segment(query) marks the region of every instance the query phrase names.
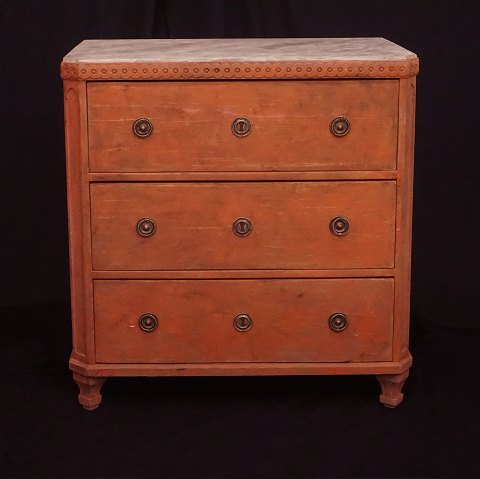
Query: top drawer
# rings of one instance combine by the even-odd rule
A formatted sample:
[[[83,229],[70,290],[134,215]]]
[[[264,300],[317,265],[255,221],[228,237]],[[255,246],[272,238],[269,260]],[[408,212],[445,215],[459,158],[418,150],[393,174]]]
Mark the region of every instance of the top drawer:
[[[91,172],[294,171],[349,170],[391,170],[396,168],[398,108],[398,80],[354,80],[290,81],[265,81],[93,82],[88,84],[89,163]],[[139,118],[147,118],[153,126],[152,134],[140,138],[134,133],[133,124]],[[245,118],[251,123],[251,131],[245,136],[235,136],[231,125],[238,118]],[[338,117],[346,118],[350,126],[348,132],[342,136],[332,134],[332,121]],[[245,133],[246,122],[238,126],[239,133]]]

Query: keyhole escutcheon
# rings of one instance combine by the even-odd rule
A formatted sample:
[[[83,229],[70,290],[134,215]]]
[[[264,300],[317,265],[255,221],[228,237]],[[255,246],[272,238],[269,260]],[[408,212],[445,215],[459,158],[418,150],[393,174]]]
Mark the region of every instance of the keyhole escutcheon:
[[[244,217],[243,217],[236,219],[232,227],[233,231],[237,236],[244,237],[248,236],[251,232],[253,228],[252,224],[250,220]]]
[[[251,122],[246,118],[240,117],[242,118],[237,118],[233,121],[232,126],[232,131],[235,136],[242,138],[250,134],[252,127]]]

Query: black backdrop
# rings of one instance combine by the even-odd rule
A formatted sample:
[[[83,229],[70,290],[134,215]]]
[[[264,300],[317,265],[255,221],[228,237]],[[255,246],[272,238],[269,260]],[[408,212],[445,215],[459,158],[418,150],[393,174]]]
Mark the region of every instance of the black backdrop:
[[[415,313],[436,323],[461,327],[478,326],[480,281],[477,272],[479,261],[478,235],[479,231],[478,194],[475,182],[479,172],[478,137],[478,109],[475,105],[479,67],[480,36],[476,35],[475,2],[437,1],[433,2],[373,0],[304,1],[300,0],[255,1],[187,0],[167,1],[139,0],[25,1],[19,2],[1,2],[2,120],[1,136],[2,180],[2,225],[0,306],[68,302],[68,261],[61,81],[58,74],[61,57],[85,38],[294,37],[383,36],[417,53],[421,61],[418,89],[412,287],[412,308]]]
[[[0,361],[4,384],[0,398],[0,477],[104,477],[441,477],[480,476],[480,463],[476,449],[479,421],[475,405],[478,398],[479,278],[479,200],[478,107],[479,41],[475,1],[301,0],[161,0],[0,1],[1,213]],[[75,388],[66,368],[69,350],[67,223],[66,219],[62,87],[58,68],[62,56],[84,38],[217,37],[285,37],[383,36],[417,53],[421,60],[418,80],[412,290],[414,368],[406,387],[407,401],[395,412],[383,410],[375,402],[375,385],[366,378],[222,378],[138,380],[122,379],[107,381],[103,405],[95,414],[86,414],[74,403]]]

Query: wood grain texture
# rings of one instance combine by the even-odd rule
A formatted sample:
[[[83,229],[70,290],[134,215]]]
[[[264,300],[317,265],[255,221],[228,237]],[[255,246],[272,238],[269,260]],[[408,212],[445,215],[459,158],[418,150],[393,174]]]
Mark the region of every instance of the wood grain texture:
[[[393,320],[393,281],[388,279],[376,279],[290,280],[129,281],[95,281],[96,327],[96,362],[101,363],[189,362],[193,363],[226,362],[353,362],[384,361],[391,360],[391,344]],[[335,332],[328,327],[328,318],[339,311],[349,317],[345,331]],[[153,313],[158,319],[159,325],[154,332],[146,332],[139,328],[139,317],[145,313]],[[234,316],[245,312],[253,318],[253,326],[250,331],[240,332],[233,327]]]
[[[275,279],[286,278],[326,278],[381,277],[395,277],[397,270],[393,268],[380,268],[374,269],[362,268],[360,269],[305,269],[301,270],[295,269],[268,269],[218,270],[156,270],[152,271],[140,270],[132,270],[128,271],[120,270],[115,271],[109,270],[101,270],[92,272],[93,279],[250,279],[266,279],[271,278]]]
[[[88,111],[90,150],[90,171],[96,172],[265,171],[368,170],[395,170],[397,151],[398,80],[373,80],[368,82],[353,80],[349,81],[323,81],[301,82],[296,81],[230,82],[143,82],[88,83]],[[132,131],[132,124],[140,117],[147,117],[155,125],[152,134],[146,138],[138,138]],[[246,117],[252,124],[252,131],[247,137],[238,138],[231,131],[232,122],[238,117]],[[338,116],[348,118],[352,130],[343,137],[335,137],[330,130],[331,121]]]
[[[412,363],[412,355],[408,354],[399,361],[352,362],[332,363],[326,362],[252,363],[209,363],[205,364],[185,363],[134,363],[130,364],[112,363],[106,363],[86,364],[74,358],[70,359],[69,365],[72,370],[91,377],[146,376],[144,377],[167,376],[262,376],[299,375],[355,375],[398,374],[409,368]]]
[[[395,310],[394,359],[400,358],[407,353],[409,345],[410,306],[411,269],[412,212],[413,206],[414,150],[415,102],[416,81],[414,77],[400,81],[400,96],[401,104],[399,122],[399,144],[396,217],[396,256],[395,261],[397,272],[395,295]]]
[[[72,334],[73,348],[72,355],[84,361],[93,361],[93,309],[91,273],[90,208],[87,171],[88,167],[88,144],[86,118],[86,84],[70,81],[64,81],[64,88],[66,165],[67,181],[68,221],[70,270],[71,305],[72,319]]]
[[[93,256],[94,270],[277,269],[393,268],[394,242],[395,182],[374,181],[360,182],[283,182],[227,183],[91,184]],[[350,222],[350,232],[340,237],[332,234],[329,227],[331,219],[344,215]],[[156,221],[157,231],[153,236],[145,238],[137,234],[136,224],[144,216]],[[253,230],[248,237],[237,237],[232,230],[232,225],[238,217],[246,217],[252,222]]]
[[[121,173],[89,173],[89,181],[94,182],[186,182],[198,181],[202,182],[219,181],[315,181],[358,180],[389,180],[397,178],[397,170],[387,171],[366,171],[270,171],[266,172],[252,171],[210,172],[191,172]]]

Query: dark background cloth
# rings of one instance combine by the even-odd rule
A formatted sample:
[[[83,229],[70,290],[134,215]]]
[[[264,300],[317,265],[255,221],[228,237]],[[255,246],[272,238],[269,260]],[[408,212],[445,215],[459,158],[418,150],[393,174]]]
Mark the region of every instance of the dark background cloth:
[[[420,74],[418,78],[412,274],[412,311],[438,324],[459,327],[478,327],[480,281],[477,270],[480,263],[478,241],[480,231],[478,190],[476,184],[480,171],[478,140],[478,87],[480,36],[476,33],[478,18],[475,11],[475,1],[438,1],[434,2],[373,0],[304,1],[300,0],[253,1],[187,0],[166,1],[138,0],[24,1],[1,2],[2,120],[1,134],[2,180],[2,224],[0,305],[6,306],[66,302],[69,298],[62,85],[59,76],[59,64],[63,56],[83,39],[118,38],[277,37],[326,37],[383,36],[417,53],[420,58]]]
[[[480,40],[476,1],[302,0],[92,0],[0,1],[1,185],[2,222],[0,255],[0,360],[3,383],[0,398],[0,477],[480,477],[480,463],[477,448],[479,382],[478,355],[479,336],[479,222],[478,86]],[[69,377],[67,366],[70,343],[68,265],[62,85],[59,75],[60,59],[82,39],[125,38],[276,37],[350,37],[382,36],[418,54],[421,72],[418,77],[412,278],[412,350],[416,361],[405,389],[407,401],[394,412],[380,407],[376,401],[377,387],[372,377],[110,379],[104,387],[104,404],[94,413],[84,412],[75,401],[76,387]]]

